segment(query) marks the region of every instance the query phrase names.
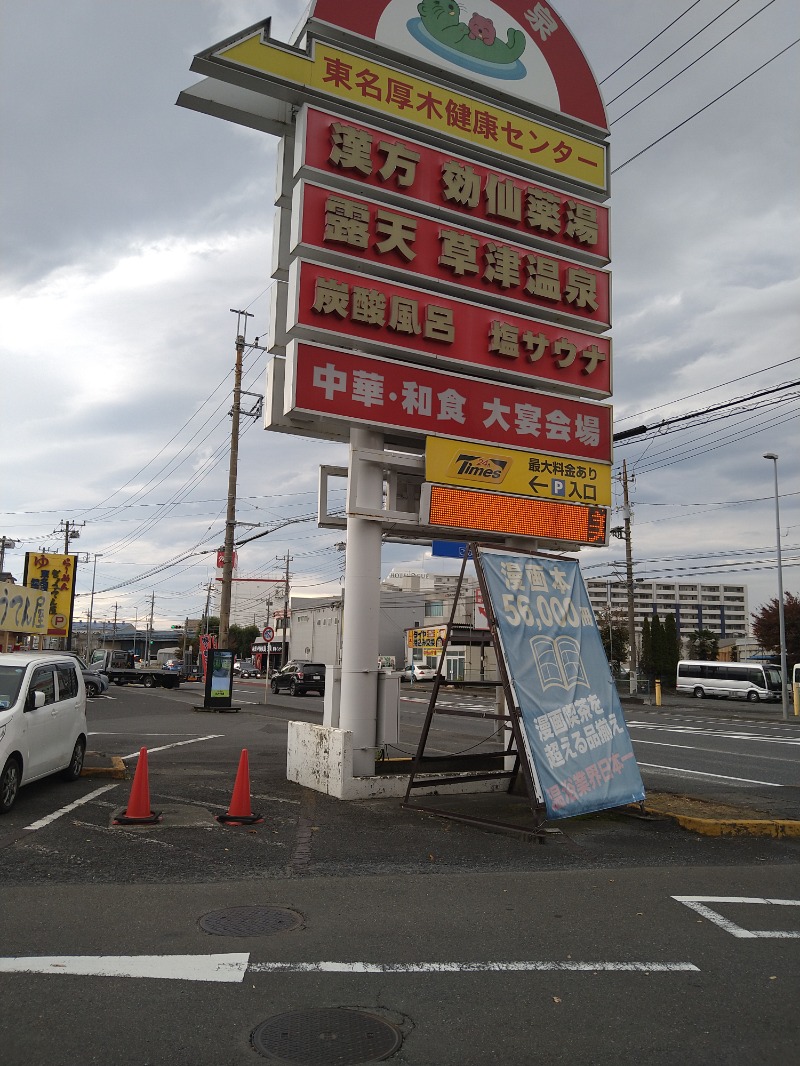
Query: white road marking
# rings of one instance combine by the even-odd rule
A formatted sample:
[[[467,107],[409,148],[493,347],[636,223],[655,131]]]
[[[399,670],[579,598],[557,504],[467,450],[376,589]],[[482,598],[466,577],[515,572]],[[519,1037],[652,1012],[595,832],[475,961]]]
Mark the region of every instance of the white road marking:
[[[90,956],[20,957],[0,958],[0,973],[62,974],[84,976],[145,978],[210,982],[241,983],[246,973],[348,973],[359,974],[418,973],[529,972],[573,971],[594,973],[599,972],[699,972],[699,968],[691,963],[571,961],[435,962],[405,963],[381,963],[324,961],[304,963],[249,963],[249,953],[230,953],[216,955]]]
[[[782,784],[715,774],[704,772],[653,764],[645,763],[637,760],[638,766],[652,769],[673,772],[679,776],[684,775],[691,776],[695,776],[735,782],[773,787],[784,787]]]
[[[71,956],[14,958],[0,958],[0,973],[15,973],[64,974],[86,976],[153,978],[173,980],[241,983],[247,969],[249,953],[231,953],[214,955],[116,956]]]
[[[723,729],[704,729],[685,725],[670,727],[649,723],[629,722],[628,727],[632,728],[669,733],[674,733],[700,737],[701,736],[725,740],[738,740],[751,741],[759,743],[782,744],[794,746],[800,745],[800,737],[785,735],[763,735]]]
[[[221,738],[225,735],[219,734],[210,735],[177,742],[152,748],[148,748],[148,755],[180,746],[207,741],[208,740]],[[121,757],[124,760],[135,758],[139,757],[140,752],[137,750],[129,754]]]
[[[705,905],[706,903],[727,904],[752,904],[800,907],[800,901],[791,900],[750,897],[673,896],[672,898],[700,914],[733,936],[739,938],[777,938],[781,939],[800,938],[800,930],[747,930]]]
[[[285,963],[280,962],[252,963],[248,968],[249,973],[297,972],[371,973],[385,974],[394,973],[505,972],[529,971],[534,972],[567,971],[592,972],[699,972],[699,968],[691,963],[619,962],[580,962],[568,960],[562,961],[449,962],[389,963],[346,962],[326,961],[303,963]]]
[[[24,829],[32,831],[42,828],[75,809],[89,802],[98,796],[114,788],[118,787],[117,783],[113,783],[101,787],[68,805],[24,827]]]

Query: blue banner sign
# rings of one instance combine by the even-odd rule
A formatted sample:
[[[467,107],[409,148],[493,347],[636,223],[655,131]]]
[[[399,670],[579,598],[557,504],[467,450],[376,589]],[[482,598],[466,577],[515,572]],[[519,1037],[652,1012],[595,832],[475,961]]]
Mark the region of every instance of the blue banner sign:
[[[551,819],[565,818],[642,801],[644,789],[619,699],[578,564],[575,560],[514,553],[498,549],[478,548],[478,561],[488,588],[515,703],[520,709],[523,734],[536,787]]]
[[[454,542],[448,541],[432,540],[432,556],[462,559],[467,555],[467,558],[471,558],[471,553],[467,554],[469,550],[467,543],[463,542]]]

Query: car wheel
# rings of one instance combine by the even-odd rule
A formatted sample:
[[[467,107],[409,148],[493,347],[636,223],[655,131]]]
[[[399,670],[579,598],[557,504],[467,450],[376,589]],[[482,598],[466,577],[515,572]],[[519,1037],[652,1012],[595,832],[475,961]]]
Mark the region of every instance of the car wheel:
[[[143,680],[144,687],[149,688],[154,687],[155,682],[152,676],[146,676]]]
[[[754,691],[749,691],[747,694],[747,700],[750,702],[758,702],[759,698],[758,693]]]
[[[64,780],[71,781],[77,780],[81,775],[84,761],[86,745],[83,738],[79,738],[76,742],[71,758],[70,762],[66,769],[61,773]]]
[[[92,698],[98,696],[100,693],[100,688],[96,683],[92,682],[87,682],[85,688],[86,686],[86,691],[87,697]]]
[[[7,760],[0,777],[0,813],[6,813],[11,809],[16,799],[21,780],[21,768],[17,759],[12,756]]]
[[[705,694],[704,689],[698,686],[694,690],[693,694],[696,698],[700,699],[704,698]]]
[[[277,682],[273,680],[270,685],[271,690],[273,694],[277,694],[278,692],[278,686]]]
[[[290,685],[290,692],[291,696],[295,697],[299,695],[298,687],[296,681],[293,680]]]

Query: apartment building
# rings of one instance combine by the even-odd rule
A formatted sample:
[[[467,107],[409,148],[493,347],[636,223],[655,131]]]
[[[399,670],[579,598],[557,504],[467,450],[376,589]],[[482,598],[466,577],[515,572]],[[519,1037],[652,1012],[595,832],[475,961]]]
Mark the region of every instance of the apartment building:
[[[644,618],[657,615],[662,619],[670,614],[674,615],[678,632],[684,642],[693,631],[708,630],[722,640],[740,640],[748,637],[749,617],[747,586],[740,585],[635,580],[634,584],[634,612],[636,633],[640,637]],[[613,616],[627,622],[628,600],[627,582],[602,579],[586,579],[588,595],[596,616],[605,615],[610,606]]]

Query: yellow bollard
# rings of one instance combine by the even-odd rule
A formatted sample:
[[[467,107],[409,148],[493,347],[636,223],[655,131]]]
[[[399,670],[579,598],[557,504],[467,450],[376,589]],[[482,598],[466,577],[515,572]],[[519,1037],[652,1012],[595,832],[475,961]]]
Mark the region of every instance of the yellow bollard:
[[[800,684],[796,683],[792,685],[792,692],[794,716],[800,716]]]
[[[661,687],[661,683],[660,679],[655,679],[655,705],[659,708],[662,704]]]

